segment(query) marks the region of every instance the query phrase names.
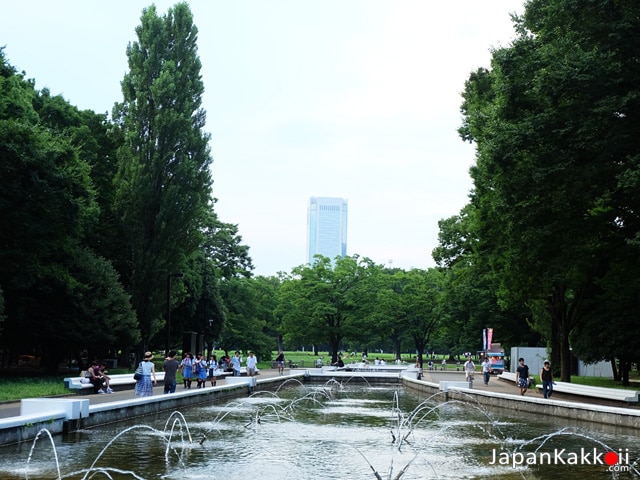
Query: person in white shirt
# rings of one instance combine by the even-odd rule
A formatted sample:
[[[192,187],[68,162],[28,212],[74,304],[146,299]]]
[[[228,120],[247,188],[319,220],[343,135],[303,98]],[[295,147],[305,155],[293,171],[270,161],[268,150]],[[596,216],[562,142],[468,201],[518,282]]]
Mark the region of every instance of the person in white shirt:
[[[247,376],[254,376],[256,373],[257,359],[255,356],[253,351],[250,351],[249,356],[246,361],[246,366]]]
[[[236,376],[240,376],[240,372],[242,360],[242,358],[239,351],[236,351],[234,356],[231,359],[231,363],[233,370],[233,375]]]
[[[475,370],[475,365],[472,360],[470,355],[469,357],[468,355],[466,363],[464,364],[465,378],[468,381],[472,381],[473,379],[474,374]]]
[[[490,379],[491,370],[492,372],[491,364],[488,357],[484,357],[483,361],[481,364],[481,368],[483,376],[484,384],[487,387]]]

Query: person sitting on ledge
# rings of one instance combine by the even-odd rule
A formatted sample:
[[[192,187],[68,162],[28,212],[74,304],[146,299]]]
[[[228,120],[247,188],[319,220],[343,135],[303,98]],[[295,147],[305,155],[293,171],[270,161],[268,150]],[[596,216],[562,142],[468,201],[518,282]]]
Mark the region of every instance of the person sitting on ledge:
[[[86,375],[90,382],[93,386],[93,393],[98,394],[104,394],[105,392],[103,389],[104,380],[101,373],[99,363],[97,360],[94,360],[91,365],[87,370]]]
[[[107,394],[113,393],[113,391],[110,387],[110,382],[111,378],[107,375],[108,371],[107,370],[107,366],[105,362],[100,363],[100,373],[103,381],[103,385],[106,390],[105,390]]]
[[[344,363],[341,356],[339,354],[338,356],[338,360],[331,365],[335,366],[339,368],[343,368],[344,367]]]

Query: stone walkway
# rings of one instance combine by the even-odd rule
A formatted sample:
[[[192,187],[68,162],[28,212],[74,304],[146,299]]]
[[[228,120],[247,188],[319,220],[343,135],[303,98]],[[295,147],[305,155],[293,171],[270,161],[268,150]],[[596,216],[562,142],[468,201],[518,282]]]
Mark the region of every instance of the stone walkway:
[[[492,375],[488,386],[484,386],[481,373],[475,373],[473,385],[473,389],[480,390],[485,390],[508,395],[520,396],[519,388],[513,383],[498,379],[495,375]],[[116,391],[112,394],[106,394],[70,395],[70,398],[80,398],[89,399],[91,405],[100,404],[135,398],[134,389],[130,388]],[[464,381],[464,372],[449,370],[444,371],[438,370],[431,371],[424,369],[423,374],[424,381],[437,383],[441,381]],[[0,418],[6,418],[20,415],[20,401],[0,403]],[[278,376],[277,369],[268,369],[259,371],[258,379]],[[569,401],[587,404],[602,404],[602,400],[583,398],[578,399],[572,397]],[[525,393],[527,397],[542,398],[540,391],[534,388]],[[154,395],[163,395],[163,386],[156,386],[154,390]],[[220,378],[217,385],[225,385],[225,380]],[[553,399],[568,399],[558,394]],[[183,385],[178,385],[177,391],[183,389]]]
[[[90,405],[102,404],[135,398],[133,383],[130,388],[119,387],[111,394],[87,394],[79,395],[71,393],[68,398],[79,399],[90,399]],[[6,402],[0,403],[0,418],[6,418],[20,415],[20,401]],[[259,375],[255,378],[265,378],[278,376],[277,368],[272,370],[261,370]],[[154,387],[154,395],[163,395],[163,385]],[[217,385],[225,385],[224,377],[217,381]],[[183,385],[178,384],[176,391],[183,389]],[[192,389],[195,389],[196,382],[192,382]],[[206,386],[210,386],[209,382]]]

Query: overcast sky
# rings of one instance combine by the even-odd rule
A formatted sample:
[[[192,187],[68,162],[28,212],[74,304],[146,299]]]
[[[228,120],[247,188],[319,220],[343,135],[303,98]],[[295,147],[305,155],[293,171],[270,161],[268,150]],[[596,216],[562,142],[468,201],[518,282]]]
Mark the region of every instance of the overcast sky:
[[[509,13],[523,13],[520,0],[321,0],[196,0],[189,2],[199,34],[198,44],[205,90],[203,106],[207,112],[207,130],[212,136],[214,192],[221,221],[237,224],[244,244],[249,245],[257,275],[271,275],[306,262],[306,208],[310,196],[338,196],[349,201],[348,254],[368,257],[378,263],[407,269],[433,267],[431,252],[437,244],[438,220],[456,215],[467,202],[472,185],[468,171],[474,160],[474,147],[461,141],[456,131],[462,121],[459,110],[465,79],[480,66],[489,67],[490,48],[509,45],[515,34]],[[109,113],[115,101],[122,101],[120,83],[127,68],[126,45],[134,40],[142,9],[152,3],[132,0],[92,1],[25,0],[4,3],[0,20],[0,42],[10,63],[36,82],[36,89],[47,87],[80,108]],[[154,2],[162,16],[175,1]]]

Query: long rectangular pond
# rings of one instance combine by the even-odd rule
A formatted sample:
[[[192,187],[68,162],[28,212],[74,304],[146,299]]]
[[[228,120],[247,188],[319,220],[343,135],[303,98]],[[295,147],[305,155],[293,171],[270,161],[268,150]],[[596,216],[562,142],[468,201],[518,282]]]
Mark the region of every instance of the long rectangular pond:
[[[258,478],[262,480],[305,479],[496,479],[574,480],[639,478],[638,463],[640,451],[635,430],[490,408],[469,400],[447,400],[444,392],[427,397],[396,385],[358,384],[333,379],[321,384],[305,384],[291,380],[273,391],[259,391],[251,395],[191,406],[125,421],[84,429],[65,435],[49,436],[44,428],[36,440],[0,449],[0,479],[205,479]]]

